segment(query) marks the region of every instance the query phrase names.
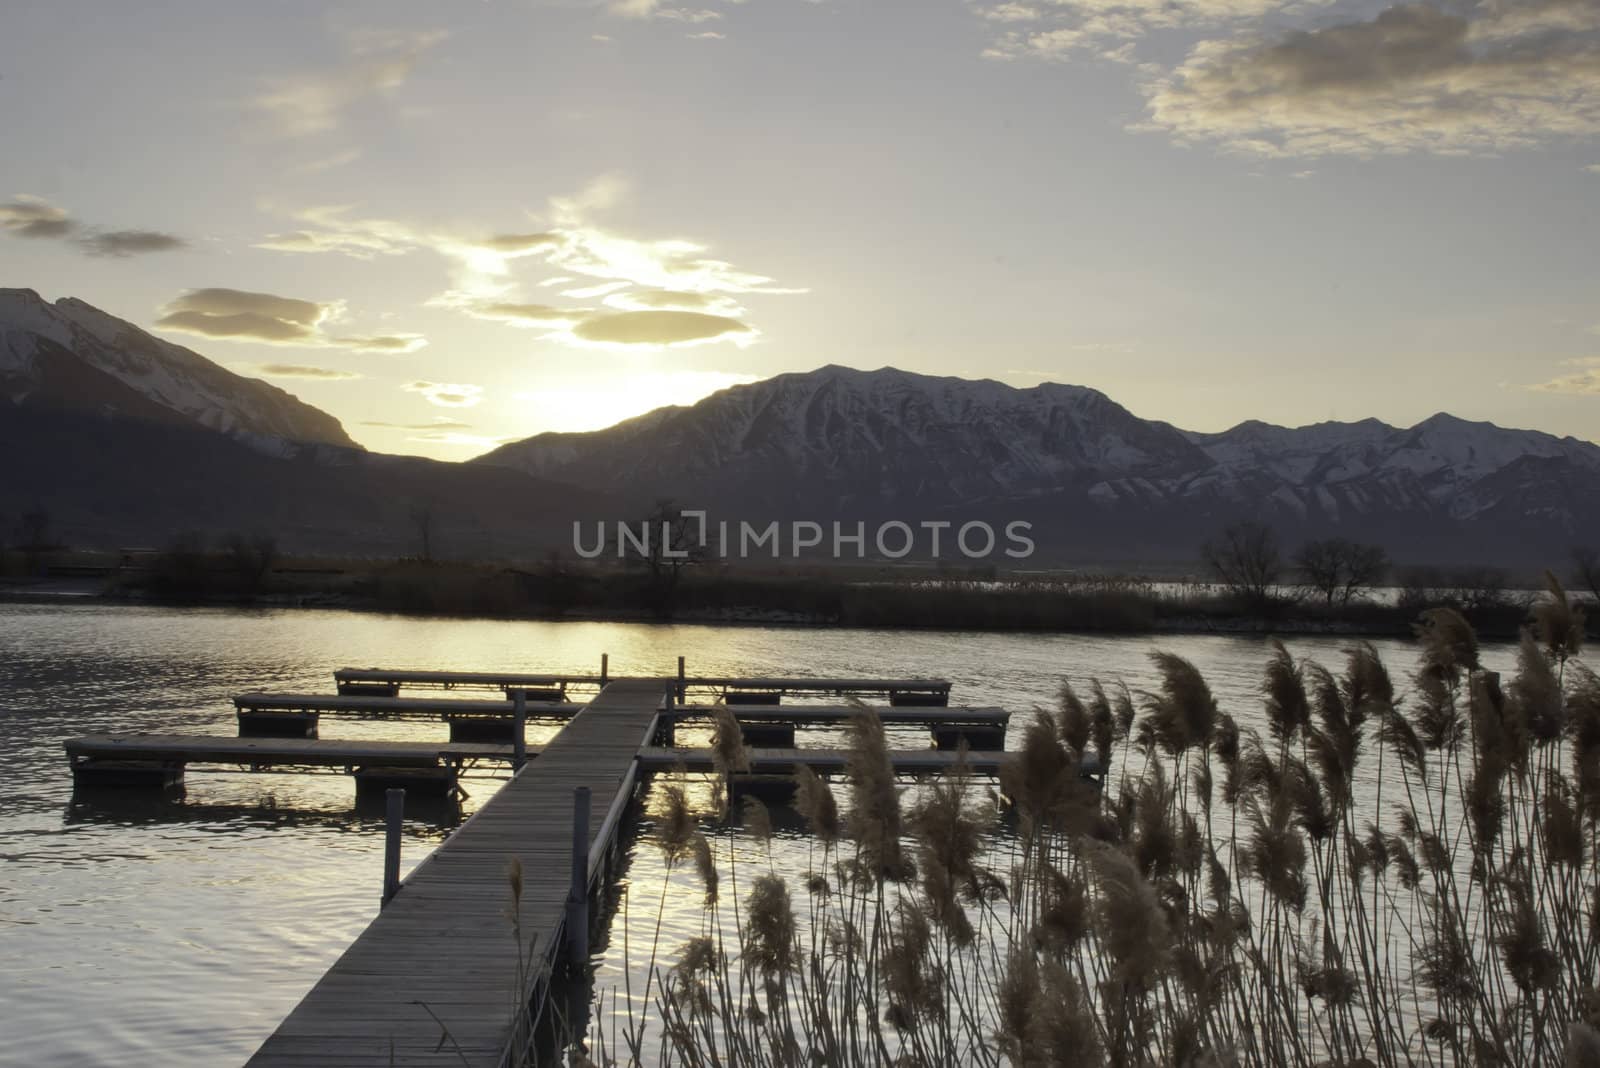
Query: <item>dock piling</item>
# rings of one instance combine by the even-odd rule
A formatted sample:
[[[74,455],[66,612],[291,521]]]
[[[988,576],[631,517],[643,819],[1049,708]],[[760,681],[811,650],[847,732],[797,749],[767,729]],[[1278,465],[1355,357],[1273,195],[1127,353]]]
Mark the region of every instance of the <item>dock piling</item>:
[[[569,967],[576,975],[586,966],[589,954],[588,944],[589,938],[589,822],[591,802],[591,789],[580,785],[573,790],[574,801],[571,876],[565,923]]]
[[[609,653],[602,653],[600,675],[600,683],[602,687],[608,682],[608,667]]]
[[[686,702],[686,683],[685,656],[679,655],[677,659],[677,683],[675,693],[675,700],[678,705]]]
[[[513,748],[513,768],[519,772],[526,763],[526,747],[525,730],[527,711],[527,691],[519,688],[512,692],[514,705]]]
[[[405,789],[391,788],[386,791],[386,831],[382,898],[380,907],[387,906],[399,889],[399,867],[405,796]]]

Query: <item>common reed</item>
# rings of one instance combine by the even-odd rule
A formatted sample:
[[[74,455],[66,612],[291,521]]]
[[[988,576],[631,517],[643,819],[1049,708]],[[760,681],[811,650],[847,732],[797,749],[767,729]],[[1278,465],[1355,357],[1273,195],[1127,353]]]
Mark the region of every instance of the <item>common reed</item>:
[[[626,1064],[1148,1066],[1600,1065],[1600,678],[1581,661],[1583,615],[1553,578],[1529,617],[1509,681],[1484,668],[1474,629],[1453,609],[1430,610],[1417,622],[1417,667],[1400,686],[1370,644],[1352,644],[1334,669],[1272,646],[1262,675],[1260,718],[1221,708],[1199,670],[1178,656],[1155,654],[1159,684],[1147,694],[1090,681],[1027,724],[1000,778],[1005,812],[986,802],[964,767],[903,793],[891,770],[882,725],[866,710],[854,716],[843,814],[829,782],[797,769],[797,806],[815,837],[803,887],[766,870],[749,886],[728,945],[708,845],[700,867],[708,889],[704,934],[679,951],[643,1011],[664,1026],[658,1050],[627,1050]],[[1112,770],[1100,788],[1080,774],[1086,755]]]

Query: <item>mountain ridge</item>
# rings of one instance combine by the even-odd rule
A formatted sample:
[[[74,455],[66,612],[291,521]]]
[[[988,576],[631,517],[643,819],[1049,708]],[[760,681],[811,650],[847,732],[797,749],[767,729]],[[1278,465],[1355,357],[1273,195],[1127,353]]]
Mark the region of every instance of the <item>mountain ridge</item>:
[[[41,391],[38,367],[42,352],[56,360],[73,359],[112,378],[146,400],[206,429],[217,431],[269,454],[290,455],[309,445],[360,451],[362,447],[349,437],[337,419],[269,383],[232,372],[188,348],[168,342],[72,296],[48,302],[32,289],[0,289],[0,398],[15,405],[45,403],[59,408],[84,409],[83,398],[57,390]],[[127,397],[100,390],[98,411],[126,413]],[[145,405],[136,405],[146,418],[151,414]]]
[[[33,464],[0,492],[0,512],[49,499],[75,530],[96,537],[154,537],[206,521],[281,526],[316,544],[391,546],[403,540],[411,508],[440,504],[464,543],[544,549],[563,544],[576,513],[628,521],[664,497],[729,518],[833,520],[1027,520],[1046,555],[1059,559],[1190,559],[1198,542],[1225,523],[1246,517],[1270,521],[1291,540],[1335,534],[1379,542],[1401,557],[1546,563],[1600,527],[1600,445],[1438,413],[1407,428],[1370,418],[1286,428],[1252,418],[1220,432],[1197,432],[1138,417],[1098,389],[1048,382],[1020,389],[998,381],[829,365],[720,390],[693,404],[659,408],[598,431],[535,434],[460,465],[367,452],[351,441],[335,418],[264,382],[237,375],[72,297],[48,303],[33,290],[0,290],[0,404],[7,447]],[[212,449],[212,434],[266,462],[222,448],[204,464],[183,451]],[[219,494],[234,502],[226,515],[199,509]],[[507,509],[507,498],[536,503]]]
[[[723,389],[693,405],[660,409],[606,430],[533,437],[504,445],[472,462],[515,467],[556,481],[613,487],[634,497],[670,496],[691,507],[709,500],[736,514],[883,516],[912,505],[937,512],[990,513],[1018,507],[1061,529],[1059,543],[1100,548],[1131,537],[1166,554],[1199,541],[1196,525],[1262,517],[1300,538],[1335,533],[1450,555],[1561,550],[1600,523],[1600,445],[1438,413],[1405,428],[1373,418],[1287,427],[1252,419],[1218,432],[1186,431],[1161,421],[1141,419],[1097,389],[1051,382],[1019,389],[991,379],[970,380],[883,368],[867,371],[832,365]]]

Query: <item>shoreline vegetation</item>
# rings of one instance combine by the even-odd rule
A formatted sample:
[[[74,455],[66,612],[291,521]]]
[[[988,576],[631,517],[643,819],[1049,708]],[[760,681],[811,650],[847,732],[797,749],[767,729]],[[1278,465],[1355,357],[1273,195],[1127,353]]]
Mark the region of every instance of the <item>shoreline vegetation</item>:
[[[659,916],[678,866],[694,872],[705,894],[700,931],[679,945],[661,935],[630,948],[619,990],[600,990],[586,1032],[567,1036],[572,1065],[917,1065],[1331,1068],[1600,1065],[1600,678],[1580,660],[1584,617],[1553,578],[1521,636],[1516,673],[1504,678],[1480,665],[1478,635],[1454,609],[1429,609],[1417,624],[1418,660],[1407,681],[1394,679],[1373,646],[1356,641],[1329,667],[1273,644],[1261,675],[1262,731],[1244,709],[1223,709],[1192,662],[1168,653],[1151,654],[1161,681],[1150,693],[1091,678],[1063,684],[1055,709],[1041,709],[1000,775],[1006,811],[960,768],[901,795],[876,714],[863,706],[851,724],[851,762],[839,789],[798,768],[796,805],[813,839],[808,873],[784,876],[771,862],[772,818],[758,800],[732,805],[728,785],[749,764],[736,721],[723,716],[714,736],[720,783],[704,804],[670,781],[648,812],[667,873],[658,891],[630,882],[636,909]],[[1090,752],[1112,776],[1098,789],[1079,773]],[[645,966],[643,991],[631,983],[635,963]],[[1002,820],[1015,832],[987,845]]]
[[[998,571],[991,567],[912,567],[865,564],[702,564],[670,568],[618,562],[594,563],[551,555],[538,562],[518,564],[420,559],[365,559],[280,556],[269,539],[178,539],[165,549],[113,552],[0,550],[0,601],[81,601],[198,606],[319,607],[423,616],[511,619],[635,621],[1045,632],[1309,634],[1407,637],[1420,612],[1444,606],[1456,610],[1486,639],[1515,640],[1538,593],[1514,587],[1511,575],[1496,568],[1400,568],[1392,573],[1393,586],[1346,589],[1335,596],[1289,577],[1254,589],[1225,581],[1171,581],[1123,573]]]

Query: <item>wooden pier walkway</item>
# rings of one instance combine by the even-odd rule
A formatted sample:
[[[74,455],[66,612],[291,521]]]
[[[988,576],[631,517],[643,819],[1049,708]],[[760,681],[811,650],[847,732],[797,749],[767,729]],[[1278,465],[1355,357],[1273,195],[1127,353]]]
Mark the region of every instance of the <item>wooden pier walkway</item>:
[[[514,1011],[529,1001],[538,976],[560,944],[572,871],[573,798],[577,786],[591,790],[589,870],[582,877],[590,885],[618,827],[621,806],[633,790],[639,750],[648,743],[671,686],[670,679],[611,681],[553,741],[409,876],[398,893],[248,1062],[251,1068],[384,1068],[388,1065],[493,1068],[514,1063],[528,1037],[526,1015]],[[508,916],[511,897],[505,868],[513,856],[522,864],[523,888],[518,915],[524,943],[520,957]],[[429,1009],[449,1031],[445,1040]],[[526,941],[537,940],[529,960]]]
[[[66,740],[63,746],[75,767],[85,761],[104,760],[165,762],[178,765],[207,764],[257,767],[312,767],[427,766],[483,760],[510,761],[514,753],[510,744],[425,742],[382,740],[329,740],[286,738],[223,737],[179,734],[96,734]]]
[[[563,690],[569,686],[601,687],[607,683],[606,675],[479,672],[452,672],[444,671],[342,668],[334,671],[334,679],[341,693],[363,693],[393,696],[401,688],[455,689],[459,688],[507,690],[521,688],[535,689],[548,688]]]
[[[937,748],[890,750],[896,772],[914,776],[948,770],[961,758],[950,746],[971,745],[965,764],[978,775],[999,770],[1009,716],[1005,709],[949,707],[950,682],[938,679],[730,678],[686,675],[681,657],[675,678],[609,679],[604,656],[599,675],[344,669],[335,673],[338,695],[243,694],[234,702],[242,728],[315,732],[318,715],[339,714],[370,718],[444,718],[454,736],[493,727],[494,738],[443,742],[336,740],[292,736],[92,735],[65,742],[78,785],[176,786],[189,763],[255,770],[342,770],[356,775],[358,789],[398,785],[455,798],[459,771],[478,762],[516,763],[515,722],[533,719],[566,719],[563,728],[542,748],[521,747],[528,763],[405,879],[383,909],[259,1049],[248,1068],[430,1066],[509,1068],[526,1062],[533,1019],[528,1006],[542,1007],[556,959],[566,946],[569,893],[585,903],[605,879],[624,813],[642,774],[673,769],[712,770],[710,750],[671,748],[673,724],[694,724],[731,709],[752,748],[752,769],[731,785],[751,791],[789,787],[797,764],[835,775],[849,762],[842,749],[794,749],[794,728],[837,728],[855,714],[857,706],[787,701],[787,697],[879,697],[878,715],[886,725],[927,727]],[[411,688],[500,690],[492,699],[399,697]],[[507,871],[512,857],[522,866],[522,893],[514,913]],[[586,838],[575,835],[574,804],[587,789]],[[690,692],[715,695],[719,705],[687,704]],[[596,694],[585,704],[574,704],[568,686]]]

